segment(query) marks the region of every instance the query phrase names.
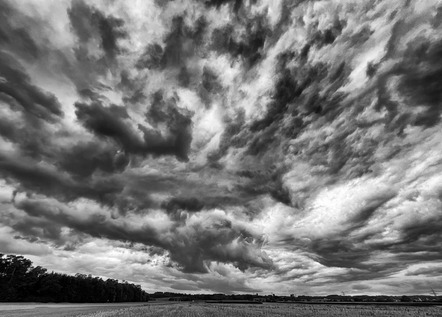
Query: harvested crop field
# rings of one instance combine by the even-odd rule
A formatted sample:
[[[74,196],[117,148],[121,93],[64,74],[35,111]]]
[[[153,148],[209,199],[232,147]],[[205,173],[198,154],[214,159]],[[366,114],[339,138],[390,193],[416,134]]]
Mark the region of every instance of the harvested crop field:
[[[104,315],[106,313],[114,312],[129,308],[135,308],[143,304],[128,303],[116,304],[79,304],[69,303],[63,304],[41,303],[0,303],[0,316],[15,317],[35,317],[39,316],[50,317],[66,316],[64,317],[79,316],[91,316],[91,314],[99,313]]]
[[[297,305],[275,304],[251,305],[242,305],[195,303],[174,303],[159,305],[160,304],[150,304],[143,305],[53,305],[47,306],[39,305],[39,307],[31,309],[9,310],[2,310],[0,305],[0,316],[14,317],[31,316],[70,316],[105,317],[129,316],[127,317],[141,317],[145,316],[154,317],[170,316],[183,317],[201,317],[208,316],[215,317],[236,316],[240,317],[269,316],[292,316],[296,317],[337,316],[359,317],[357,316],[396,317],[420,316],[431,317],[437,317],[442,316],[442,307],[438,306],[420,307],[399,306],[357,305]]]

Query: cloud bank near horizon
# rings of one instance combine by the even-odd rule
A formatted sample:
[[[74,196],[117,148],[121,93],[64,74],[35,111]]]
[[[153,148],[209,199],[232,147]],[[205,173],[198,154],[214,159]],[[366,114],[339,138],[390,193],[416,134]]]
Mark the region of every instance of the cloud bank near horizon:
[[[442,282],[440,249],[442,218],[442,144],[441,140],[442,70],[442,1],[422,1],[326,1],[251,0],[247,1],[105,1],[67,0],[50,3],[28,0],[19,2],[3,1],[0,5],[0,252],[28,255],[36,264],[67,273],[83,272],[140,283],[147,291],[321,293],[427,293]]]

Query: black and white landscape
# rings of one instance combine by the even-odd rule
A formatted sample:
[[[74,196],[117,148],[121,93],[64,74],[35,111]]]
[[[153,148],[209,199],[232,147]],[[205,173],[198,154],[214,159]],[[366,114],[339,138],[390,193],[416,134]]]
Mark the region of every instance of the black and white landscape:
[[[111,0],[0,0],[0,253],[22,255],[48,270],[69,274],[81,273],[140,284],[146,292],[206,293],[317,294],[428,294],[442,285],[442,0],[230,0]]]

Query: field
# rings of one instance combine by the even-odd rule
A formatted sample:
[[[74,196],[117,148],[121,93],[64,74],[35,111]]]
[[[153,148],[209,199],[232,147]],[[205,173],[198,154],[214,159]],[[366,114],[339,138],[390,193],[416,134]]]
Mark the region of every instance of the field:
[[[398,306],[358,305],[314,305],[304,304],[300,305],[280,304],[247,305],[237,304],[178,303],[177,303],[152,303],[147,304],[61,304],[9,305],[0,305],[0,316],[11,317],[36,316],[64,316],[69,317],[73,316],[94,317],[140,317],[144,316],[155,317],[169,316],[174,317],[203,317],[207,316],[216,317],[234,316],[243,317],[251,317],[258,316],[267,317],[286,316],[303,317],[340,316],[357,317],[361,316],[392,317],[404,317],[413,316],[438,317],[442,316],[442,307],[438,306],[420,307]]]

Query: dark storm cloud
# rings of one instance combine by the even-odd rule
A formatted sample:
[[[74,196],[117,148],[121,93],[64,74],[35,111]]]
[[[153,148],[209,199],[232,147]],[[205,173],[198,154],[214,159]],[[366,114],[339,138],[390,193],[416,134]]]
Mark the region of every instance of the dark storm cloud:
[[[175,212],[179,210],[184,210],[193,212],[197,211],[201,211],[204,206],[203,202],[202,202],[198,199],[195,197],[176,197],[162,203],[162,207],[168,211],[169,212]]]
[[[135,104],[140,103],[144,103],[147,99],[146,95],[143,93],[141,89],[135,91],[128,96],[124,96],[123,98],[123,102],[128,103]]]
[[[209,68],[211,67],[204,66],[201,78],[201,83],[199,86],[198,93],[201,99],[208,108],[213,100],[214,95],[223,93],[223,88],[215,71]]]
[[[308,247],[311,252],[319,257],[318,262],[329,267],[348,267],[346,268],[359,267],[365,261],[369,259],[371,255],[368,249],[356,245],[355,241],[350,240],[343,237],[332,238],[314,240]]]
[[[1,118],[0,134],[15,144],[20,151],[21,157],[16,154],[1,154],[1,164],[0,173],[21,182],[19,188],[23,191],[36,192],[54,196],[62,200],[72,200],[78,197],[83,196],[102,200],[104,196],[108,193],[109,185],[95,183],[89,179],[85,182],[79,183],[77,177],[83,178],[91,175],[97,170],[107,173],[121,171],[128,163],[128,157],[123,153],[118,153],[118,148],[109,144],[96,142],[96,140],[81,142],[75,141],[71,147],[65,147],[53,144],[51,136],[67,137],[71,134],[65,130],[59,120],[62,115],[59,104],[55,97],[42,91],[25,80],[29,79],[22,73],[16,70],[15,77],[8,77],[9,81],[1,84],[2,93],[1,98],[8,103],[13,111],[25,112],[22,118],[23,122],[18,122],[14,119]],[[61,129],[54,134],[52,124],[57,124]],[[13,86],[11,78],[16,80]],[[38,164],[42,161],[48,164]],[[46,109],[43,105],[47,105]]]
[[[310,45],[315,45],[319,47],[320,48],[327,45],[333,44],[333,43],[336,39],[342,32],[346,25],[346,21],[335,19],[333,25],[329,28],[325,30],[321,31],[317,31],[309,37],[310,39]]]
[[[439,6],[437,9],[437,13],[436,13],[432,22],[432,26],[435,28],[439,27],[442,23],[442,6]]]
[[[36,59],[41,54],[40,49],[28,29],[24,26],[18,26],[15,20],[26,21],[25,17],[10,6],[8,2],[4,1],[0,5],[0,46],[4,49],[18,53],[21,56],[31,59]],[[33,21],[28,21],[32,24]]]
[[[139,69],[146,68],[152,69],[177,68],[185,67],[188,59],[194,58],[201,49],[201,47],[204,43],[203,41],[207,25],[206,19],[202,17],[195,22],[195,25],[191,26],[186,25],[183,16],[176,16],[172,19],[170,31],[166,35],[164,39],[164,47],[157,43],[148,44],[144,52],[136,63],[136,67]]]
[[[109,60],[112,60],[121,50],[118,44],[119,40],[128,36],[126,32],[122,28],[124,24],[123,20],[111,16],[107,16],[97,9],[88,5],[82,0],[72,0],[71,7],[68,11],[68,15],[74,32],[77,36],[80,42],[80,49],[86,49],[82,47],[84,46],[96,36],[99,38],[101,48]]]
[[[103,106],[100,101],[95,101],[91,103],[85,103],[79,102],[75,103],[77,118],[86,128],[100,137],[109,138],[113,140],[127,153],[142,155],[175,155],[177,159],[186,161],[191,140],[191,119],[187,116],[182,114],[172,102],[165,102],[162,98],[161,93],[157,93],[154,97],[152,106],[146,116],[150,123],[155,127],[160,123],[165,123],[167,127],[166,136],[159,130],[154,130],[142,125],[138,125],[138,130],[135,130],[125,107],[114,105],[107,107]]]
[[[221,85],[218,80],[216,73],[208,67],[206,65],[203,69],[202,81],[202,85],[205,90],[209,92],[215,92],[220,90],[221,89]]]
[[[94,172],[98,170],[109,174],[123,170],[129,164],[129,156],[122,152],[119,152],[115,146],[103,142],[99,142],[95,141],[84,142],[80,142],[62,151],[59,155],[57,165],[63,170],[68,172],[72,175],[83,178],[91,176]]]
[[[412,25],[406,20],[399,20],[393,25],[392,34],[387,46],[387,54],[380,63],[372,65],[368,64],[367,74],[373,74],[382,64],[390,59],[400,58],[400,62],[396,63],[395,67],[390,71],[378,77],[378,82],[379,108],[384,108],[389,112],[388,119],[389,119],[388,126],[393,129],[398,130],[400,134],[408,124],[427,128],[431,127],[440,122],[440,111],[439,107],[442,97],[438,88],[441,84],[440,80],[442,72],[442,65],[440,62],[440,58],[442,50],[442,40],[435,38],[428,38],[424,36],[419,36],[405,42],[406,48],[404,51],[400,50],[402,43],[402,37],[406,31]],[[397,91],[400,95],[406,107],[399,105],[398,101],[391,98],[391,92],[387,89],[388,81],[398,79]],[[414,113],[413,108],[422,106],[426,109],[418,113]],[[436,29],[441,27],[438,25],[432,25]]]
[[[246,135],[248,134],[245,128],[245,115],[244,111],[239,110],[235,115],[225,121],[226,126],[223,132],[218,150],[213,152],[208,155],[208,159],[213,162],[219,159],[226,154],[227,150],[231,147],[238,148],[245,146],[247,143]]]
[[[249,128],[253,132],[258,132],[272,126],[282,130],[285,135],[290,138],[295,138],[306,126],[303,119],[308,116],[313,115],[315,119],[324,117],[331,122],[340,110],[337,106],[341,97],[336,92],[345,82],[348,70],[344,62],[334,65],[328,65],[323,63],[309,64],[302,63],[302,53],[290,52],[281,53],[278,57],[278,76],[275,82],[272,98],[263,117],[251,123]],[[329,89],[321,91],[319,86],[322,82],[329,84]],[[288,67],[285,65],[294,61],[298,62],[295,67]],[[263,133],[264,138],[268,133]]]
[[[118,56],[120,57],[127,53],[123,43],[129,37],[123,20],[104,12],[82,0],[72,0],[70,4],[66,9],[68,26],[74,41],[73,46],[67,50],[63,50],[56,47],[48,46],[46,55],[50,56],[51,62],[50,70],[54,70],[70,79],[77,89],[79,95],[83,96],[91,92],[97,92],[101,90],[108,90],[100,84],[100,80],[101,76],[106,76],[109,72],[113,74],[120,73]],[[43,28],[40,32],[47,33]]]
[[[249,196],[256,197],[262,195],[268,194],[276,201],[281,202],[287,205],[291,205],[291,199],[288,190],[283,185],[280,177],[283,173],[282,171],[277,169],[275,166],[271,166],[267,171],[245,170],[238,171],[238,175],[244,177],[248,180],[242,185],[238,186],[238,189],[246,195],[251,195]]]
[[[233,58],[240,58],[244,61],[246,68],[253,67],[264,55],[264,50],[263,49],[267,38],[272,36],[271,31],[268,25],[266,18],[259,15],[257,16],[251,16],[243,21],[241,26],[244,27],[246,36],[245,36],[240,39],[235,38],[234,35],[235,26],[230,24],[214,30],[211,37],[211,48],[216,51],[222,54],[229,54]]]
[[[434,125],[440,121],[441,110],[440,105],[442,101],[442,93],[440,88],[442,85],[442,41],[437,41],[433,42],[425,39],[416,39],[409,43],[401,68],[400,74],[402,74],[399,86],[400,93],[407,98],[409,106],[420,105],[426,106],[426,111],[420,114],[415,118],[414,123],[416,125],[429,127]]]
[[[275,85],[275,91],[272,97],[273,101],[267,106],[267,111],[264,118],[254,122],[249,129],[253,132],[264,129],[273,124],[275,125],[283,119],[288,109],[289,104],[293,102],[303,91],[303,86],[300,87],[292,74],[289,69],[284,69],[277,82]]]
[[[162,59],[163,53],[163,49],[159,44],[155,43],[155,44],[148,44],[144,52],[138,60],[135,66],[139,69],[146,68],[151,69],[160,68],[161,66]]]
[[[205,3],[206,6],[219,8],[224,5],[229,4],[233,4],[232,10],[236,13],[238,13],[239,10],[242,6],[242,0],[209,0],[205,1]]]
[[[0,119],[0,135],[7,140],[14,143],[22,151],[22,155],[31,157],[39,160],[52,151],[51,147],[48,143],[48,130],[47,132],[48,125],[45,124],[31,115],[32,116],[25,116],[23,122],[18,122],[10,118],[6,117]]]
[[[287,52],[279,56],[278,65],[280,69],[271,97],[271,101],[267,105],[265,113],[258,119],[248,124],[253,136],[245,136],[249,141],[247,147],[247,153],[254,156],[259,155],[264,155],[284,141],[292,139],[296,140],[297,136],[301,133],[309,130],[310,126],[321,120],[332,122],[341,112],[340,100],[343,99],[343,94],[336,91],[345,83],[348,72],[346,64],[342,63],[333,66],[322,63],[310,64],[304,64],[299,52]],[[353,131],[349,129],[335,134],[330,140],[330,144],[324,144],[319,148],[306,149],[302,150],[308,161],[318,164],[324,164],[324,153],[336,153],[335,157],[327,163],[329,172],[333,174],[337,173],[353,155],[357,157],[358,153],[352,153],[348,155],[342,155],[346,151],[352,151],[351,145],[341,142]],[[280,132],[285,138],[276,140],[273,136]],[[296,61],[295,67],[285,66],[290,62]],[[321,86],[328,86],[327,90],[321,90]]]
[[[407,267],[407,264],[395,263],[374,263],[372,267],[360,268],[354,269],[350,268],[343,274],[339,274],[328,276],[327,275],[328,283],[342,283],[354,281],[366,281],[387,278],[392,275],[401,271]]]
[[[440,239],[442,235],[438,229],[442,224],[442,215],[436,215],[429,219],[419,219],[404,226],[401,231],[400,240],[396,244],[397,252],[403,252],[410,251],[417,252],[420,250],[431,251],[435,251],[437,247],[436,247],[435,243]]]
[[[237,44],[235,51],[233,55],[238,55],[244,58],[247,64],[247,66],[251,67],[255,65],[264,55],[263,49],[265,44],[266,38],[271,36],[269,27],[267,26],[267,22],[265,18],[258,15],[246,24],[246,31],[247,35],[246,39],[238,43]]]
[[[165,45],[162,60],[162,64],[167,67],[176,67],[184,65],[187,58],[194,57],[198,46],[202,44],[202,42],[206,26],[206,22],[204,18],[199,19],[194,27],[190,28],[186,25],[182,16],[173,17],[170,33],[165,37]]]
[[[16,208],[23,210],[30,216],[45,219],[51,222],[55,225],[67,226],[80,232],[88,234],[95,237],[104,237],[124,241],[131,241],[128,235],[128,231],[123,229],[119,223],[108,221],[108,214],[90,212],[82,215],[75,215],[70,210],[54,201],[48,200],[46,201],[40,200],[27,199],[16,203]],[[139,231],[133,233],[144,236],[144,241],[147,241],[155,235],[155,229],[148,225],[143,225]]]
[[[0,85],[0,98],[13,113],[20,114],[20,116],[2,117],[1,122],[0,133],[6,139],[13,143],[19,152],[14,154],[0,153],[0,174],[7,179],[18,181],[18,190],[31,194],[38,193],[52,196],[64,201],[74,200],[81,196],[104,201],[108,194],[115,192],[115,183],[111,185],[95,180],[78,183],[69,173],[77,177],[87,177],[98,169],[102,171],[109,172],[120,170],[127,164],[127,157],[104,145],[85,142],[66,149],[52,143],[54,137],[69,137],[70,133],[64,129],[61,120],[64,114],[60,103],[54,95],[41,89],[33,84],[23,67],[10,55],[3,52],[0,56],[0,70],[2,78]],[[62,168],[57,171],[57,166]],[[54,126],[57,130],[54,134]]]
[[[70,188],[75,189],[76,185],[68,178],[63,175],[61,175],[55,170],[35,164],[31,164],[23,159],[18,161],[16,157],[12,157],[2,154],[0,157],[0,166],[1,172],[4,177],[8,176],[17,179],[20,183],[23,189],[27,189],[45,193],[49,195],[57,196],[61,188],[65,189]]]
[[[133,76],[126,70],[120,71],[120,81],[117,87],[123,96],[122,95],[123,104],[130,104],[134,105],[139,104],[145,104],[147,101],[147,97],[143,90],[145,84],[146,78],[143,76],[138,74]],[[86,88],[86,93],[82,98],[88,98],[91,100],[100,99],[100,95],[91,91],[90,93]]]
[[[67,9],[72,29],[79,39],[78,46],[70,50],[64,50],[54,46],[53,37],[49,32],[55,32],[54,26],[41,17],[36,17],[22,12],[11,3],[4,2],[0,5],[2,18],[0,24],[0,44],[2,48],[2,54],[9,54],[13,57],[32,64],[37,70],[41,67],[49,73],[55,72],[44,76],[51,76],[56,73],[64,75],[72,80],[79,90],[88,89],[96,85],[96,76],[105,73],[111,68],[116,55],[121,52],[119,41],[127,36],[123,29],[122,21],[111,16],[106,16],[94,8],[88,6],[82,0],[72,2],[72,8]],[[96,52],[87,52],[92,45],[88,45],[88,41],[98,40],[106,58],[96,58]],[[7,64],[12,60],[5,55],[0,58]],[[17,63],[13,62],[10,66],[16,68]],[[44,64],[50,61],[50,66]],[[80,59],[75,61],[75,56]],[[47,120],[50,116],[45,116]]]
[[[0,98],[16,110],[23,111],[35,117],[36,120],[40,119],[45,120],[56,120],[56,118],[63,115],[60,104],[55,96],[42,90],[31,83],[30,79],[26,72],[14,58],[8,54],[2,53],[0,55],[0,73],[3,78],[0,82]]]
[[[14,224],[11,227],[29,239],[36,241],[41,239],[45,240],[46,239],[60,246],[61,226],[53,223],[45,219],[27,216],[19,220]]]
[[[176,100],[172,98],[165,100],[162,91],[158,91],[153,95],[153,99],[150,108],[146,114],[146,118],[149,123],[155,127],[159,124],[165,124],[170,135],[163,141],[164,145],[155,140],[155,134],[150,131],[145,132],[144,136],[146,143],[152,142],[153,144],[157,144],[158,154],[170,152],[176,155],[177,158],[184,161],[188,160],[188,154],[192,138],[192,128],[191,113],[188,112],[177,107]]]
[[[171,247],[172,251],[170,255],[171,260],[177,262],[183,272],[191,273],[193,272],[204,273],[208,272],[207,261],[214,261],[224,263],[231,263],[243,271],[250,268],[272,269],[273,265],[272,260],[264,253],[260,249],[260,245],[263,241],[258,237],[254,236],[244,228],[238,227],[230,220],[216,216],[211,219],[204,217],[204,221],[196,223],[190,225],[188,236],[182,236],[180,240],[174,241]]]
[[[75,180],[66,173],[62,173],[49,165],[42,165],[25,158],[18,159],[17,157],[0,154],[0,174],[4,177],[11,177],[20,183],[18,190],[23,192],[38,193],[57,198],[62,201],[71,201],[80,197],[84,197],[94,199],[104,203],[113,203],[111,197],[122,189],[122,184],[116,179],[102,179],[90,180],[87,182],[80,182]]]
[[[124,193],[118,197],[117,201],[123,204],[135,205],[140,208],[152,206],[164,209],[172,216],[180,216],[183,211],[192,213],[204,209],[220,208],[228,210],[233,207],[242,206],[246,205],[256,198],[255,192],[237,180],[230,185],[226,186],[221,185],[216,177],[218,170],[209,169],[192,172],[201,174],[199,178],[189,177],[188,172],[181,172],[181,173],[169,171],[168,173],[145,175],[136,175],[130,174],[125,179],[125,186]],[[147,196],[151,193],[170,194],[172,196],[158,203],[152,203]],[[184,218],[188,214],[183,214]]]
[[[227,53],[231,53],[232,55],[236,55],[235,53],[237,45],[238,45],[232,37],[233,32],[234,28],[233,25],[227,25],[220,28],[215,29],[212,34],[211,39],[211,44],[212,48],[223,54]]]
[[[89,104],[78,102],[75,104],[77,119],[89,130],[97,134],[98,136],[109,137],[116,140],[119,144],[130,152],[140,152],[143,147],[143,140],[131,126],[123,120],[130,118],[124,106],[112,105],[108,107],[103,106],[100,102],[93,102]]]
[[[210,93],[216,93],[212,91],[220,87],[216,85],[213,71],[210,73],[213,77],[208,78],[207,67],[201,68],[195,60],[203,58],[206,55],[207,51],[204,39],[207,30],[207,20],[203,17],[199,17],[191,26],[185,23],[185,15],[177,15],[172,18],[170,29],[164,37],[162,45],[155,43],[148,44],[134,66],[139,70],[146,68],[158,71],[168,70],[172,71],[177,82],[181,87],[192,89],[199,87],[198,92],[203,101],[208,105],[210,104]],[[209,93],[207,89],[211,90]]]
[[[1,155],[0,160],[0,175],[6,178],[15,180],[20,183],[17,188],[19,192],[25,192],[31,195],[35,193],[53,197],[62,202],[74,201],[80,198],[86,198],[94,200],[101,204],[115,208],[119,215],[112,213],[113,217],[134,213],[140,213],[145,214],[149,208],[160,207],[160,203],[151,198],[151,194],[174,192],[180,191],[190,195],[196,195],[198,191],[203,197],[205,204],[212,206],[222,203],[237,203],[232,196],[214,184],[208,184],[188,181],[184,175],[147,175],[142,177],[124,171],[127,166],[128,156],[123,153],[117,153],[113,146],[90,141],[91,142],[80,142],[69,148],[57,150],[56,161],[54,165],[40,165],[36,162],[22,158],[19,160],[14,156]],[[179,197],[172,199],[170,204],[165,203],[164,208],[172,211],[176,208],[183,208],[187,210],[196,210],[201,202],[192,205],[194,201]],[[188,187],[188,191],[180,189]]]
[[[36,164],[40,161],[52,161],[57,160],[57,151],[51,142],[52,130],[52,125],[59,125],[64,114],[60,104],[56,97],[34,85],[25,71],[14,58],[2,52],[0,56],[0,70],[2,78],[0,85],[0,99],[9,107],[10,111],[21,114],[17,119],[15,116],[2,118],[0,132],[3,137],[11,142],[20,150],[21,158],[16,154],[12,155],[1,153],[0,173],[5,176],[12,177],[20,182],[20,189],[41,192],[39,193],[53,194],[58,197],[67,197],[72,200],[77,194],[88,190],[77,184],[68,177],[47,166]],[[36,159],[37,162],[33,162],[30,158]],[[62,131],[56,132],[61,135]]]
[[[53,201],[26,199],[14,204],[18,208],[24,210],[28,215],[48,220],[56,224],[66,226],[95,237],[104,237],[115,240],[134,242],[160,247],[169,251],[171,260],[178,265],[179,270],[189,273],[208,273],[208,261],[214,261],[226,263],[231,263],[242,270],[254,267],[256,268],[269,269],[274,265],[268,256],[260,250],[261,239],[247,230],[243,225],[233,223],[224,214],[214,213],[210,215],[203,213],[196,214],[193,219],[172,227],[166,231],[157,228],[154,221],[141,223],[137,226],[127,223],[110,219],[105,214],[92,212],[80,215]]]

